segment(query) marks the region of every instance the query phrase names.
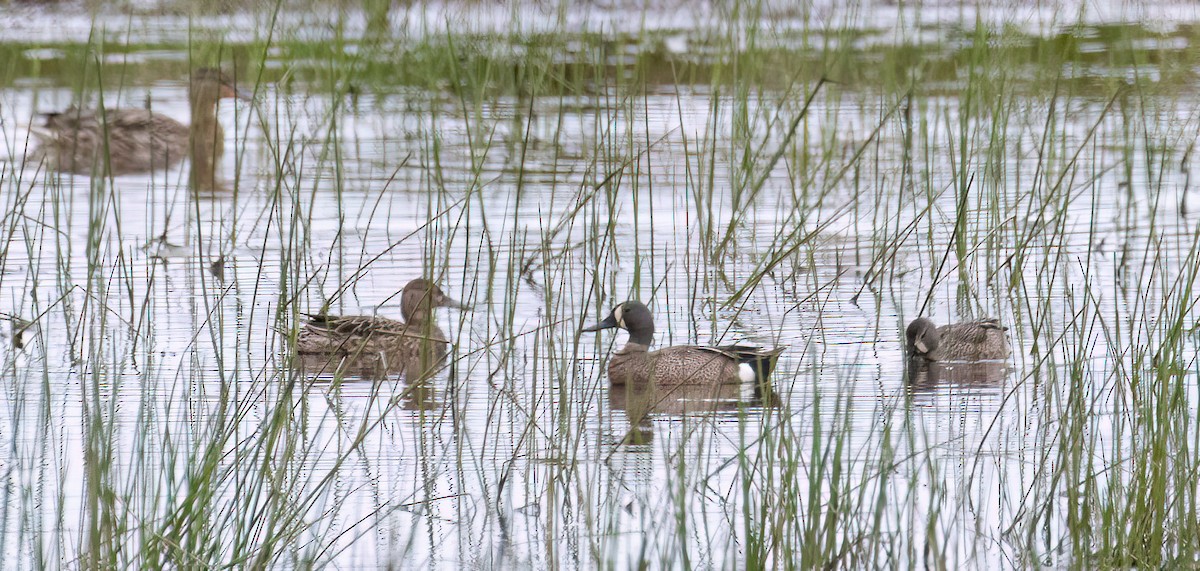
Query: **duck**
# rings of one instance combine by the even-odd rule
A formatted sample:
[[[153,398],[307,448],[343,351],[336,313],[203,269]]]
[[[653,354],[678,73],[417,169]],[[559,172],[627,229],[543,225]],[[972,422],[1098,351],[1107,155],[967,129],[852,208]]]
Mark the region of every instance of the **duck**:
[[[202,186],[214,187],[213,177],[223,152],[224,132],[216,117],[218,99],[232,97],[249,101],[253,97],[238,88],[228,75],[216,68],[198,68],[192,74],[189,86],[191,128],[163,114],[140,108],[88,109],[73,106],[63,111],[44,114],[44,125],[31,128],[31,132],[40,142],[28,157],[55,171],[88,175],[104,173],[116,176],[160,171],[171,168],[189,155],[193,162],[193,183]]]
[[[922,317],[913,320],[906,329],[906,350],[911,359],[919,361],[972,361],[1003,360],[1009,358],[1011,351],[1006,335],[1007,327],[1002,326],[996,318],[950,324],[939,327],[930,319]]]
[[[401,295],[401,311],[404,321],[378,316],[340,316],[325,314],[303,314],[309,319],[298,334],[295,350],[305,367],[320,370],[336,370],[342,374],[369,377],[403,374],[407,379],[423,379],[437,371],[445,360],[449,340],[433,318],[434,308],[442,307],[466,310],[470,308],[448,296],[430,280],[419,278],[406,283]]]
[[[664,386],[681,385],[717,385],[766,382],[779,356],[786,347],[767,349],[745,345],[703,346],[687,345],[666,347],[655,351],[650,351],[655,329],[651,311],[642,303],[633,299],[617,305],[604,320],[592,326],[584,328],[580,332],[594,332],[614,328],[625,329],[630,336],[624,347],[613,354],[608,365],[608,377],[612,385]]]

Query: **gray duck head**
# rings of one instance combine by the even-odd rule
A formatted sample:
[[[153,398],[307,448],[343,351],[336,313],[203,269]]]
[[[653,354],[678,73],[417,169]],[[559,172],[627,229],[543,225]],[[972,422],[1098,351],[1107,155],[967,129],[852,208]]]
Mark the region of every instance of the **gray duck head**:
[[[926,318],[917,318],[908,325],[906,332],[906,349],[910,357],[925,357],[937,350],[940,344],[940,336],[937,326],[930,320]]]
[[[192,103],[203,102],[214,102],[221,98],[235,98],[249,101],[253,99],[249,93],[238,88],[231,77],[219,69],[205,67],[195,69],[192,74],[189,92]]]
[[[446,295],[436,284],[427,279],[419,278],[411,281],[404,287],[401,296],[401,312],[406,322],[410,323],[427,321],[432,314],[434,308],[445,307],[466,310],[471,308]]]
[[[628,301],[618,305],[610,312],[609,316],[599,323],[581,330],[583,332],[591,332],[614,328],[624,329],[630,333],[629,342],[648,346],[652,343],[654,332],[654,326],[652,315],[646,305],[638,301]]]

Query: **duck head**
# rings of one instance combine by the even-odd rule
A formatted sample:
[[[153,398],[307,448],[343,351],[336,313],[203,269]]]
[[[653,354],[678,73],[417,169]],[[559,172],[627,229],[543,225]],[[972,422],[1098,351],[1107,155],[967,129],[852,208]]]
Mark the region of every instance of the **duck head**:
[[[404,288],[401,295],[401,312],[407,323],[426,321],[435,307],[445,307],[466,310],[470,307],[448,296],[435,284],[430,280],[420,278],[410,281]]]
[[[930,355],[936,351],[940,343],[940,337],[937,326],[930,320],[926,318],[917,318],[908,325],[906,332],[907,343],[906,348],[910,357],[921,357],[930,359]]]
[[[630,335],[629,342],[648,346],[653,342],[654,326],[652,316],[647,306],[638,301],[627,301],[616,306],[604,320],[597,324],[580,330],[584,332],[591,332],[614,328],[619,328],[628,331]]]

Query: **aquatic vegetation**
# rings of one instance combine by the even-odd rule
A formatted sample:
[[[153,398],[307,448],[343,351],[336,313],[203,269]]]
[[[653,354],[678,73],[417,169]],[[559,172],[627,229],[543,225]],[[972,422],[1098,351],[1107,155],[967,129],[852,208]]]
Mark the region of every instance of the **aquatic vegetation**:
[[[646,14],[468,4],[448,14],[430,6],[367,5],[370,18],[346,7],[247,8],[233,16],[91,13],[33,12],[54,34],[14,30],[0,41],[0,202],[0,316],[12,322],[0,353],[0,465],[5,466],[0,552],[23,567],[778,568],[1173,567],[1196,561],[1198,451],[1195,287],[1200,261],[1191,174],[1198,126],[1193,101],[1196,26],[1095,23],[1087,12],[1041,20],[900,6],[821,11],[736,2],[687,11],[682,25]],[[215,170],[230,192],[195,195],[186,163],[150,175],[70,176],[26,162],[33,116],[74,103],[149,109],[181,121],[189,117],[186,75],[202,63],[232,70],[257,106],[221,106],[226,161]],[[435,317],[449,344],[445,367],[421,382],[304,374],[295,348],[308,314],[399,315],[404,282],[423,275],[475,309]],[[613,337],[579,334],[598,315],[627,298],[653,302],[657,344],[784,346],[767,386],[722,385],[720,391],[616,390],[605,377]],[[1012,362],[906,372],[904,326],[920,315],[945,323],[996,317],[1010,329]]]

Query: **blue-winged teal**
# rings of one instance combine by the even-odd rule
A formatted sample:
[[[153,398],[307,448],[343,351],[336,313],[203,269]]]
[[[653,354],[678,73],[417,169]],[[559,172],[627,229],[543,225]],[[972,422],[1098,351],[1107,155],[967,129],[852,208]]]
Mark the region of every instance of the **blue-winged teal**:
[[[929,361],[974,361],[1007,359],[1011,353],[1006,334],[1007,328],[1000,325],[997,319],[989,319],[945,325],[939,328],[928,318],[919,318],[912,321],[906,329],[907,351],[910,357]]]
[[[306,314],[310,320],[298,334],[297,350],[306,368],[317,368],[349,375],[374,376],[403,373],[409,380],[423,377],[440,367],[447,352],[448,340],[433,318],[433,309],[439,307],[467,309],[463,304],[449,297],[436,285],[425,279],[414,279],[406,285],[401,295],[401,311],[405,322],[377,316],[339,316]]]
[[[185,157],[192,156],[194,172],[212,174],[223,152],[224,132],[217,120],[215,110],[218,99],[228,97],[250,99],[249,95],[237,89],[232,80],[219,69],[201,68],[193,72],[189,90],[189,103],[191,107],[191,128],[167,116],[144,109],[83,109],[73,106],[64,111],[45,114],[45,124],[31,129],[32,134],[41,142],[30,154],[29,160],[43,162],[48,169],[79,174],[103,173],[103,158],[107,155],[109,174],[118,175],[148,172],[170,168]]]
[[[613,354],[609,362],[608,371],[610,382],[615,385],[636,384],[680,385],[691,384],[711,385],[761,382],[767,379],[779,354],[783,351],[783,347],[767,350],[756,347],[736,345],[714,347],[698,346],[673,346],[654,351],[648,350],[653,340],[654,326],[650,310],[639,301],[627,301],[616,306],[605,320],[581,331],[589,332],[619,327],[629,332],[629,340],[623,348]]]

